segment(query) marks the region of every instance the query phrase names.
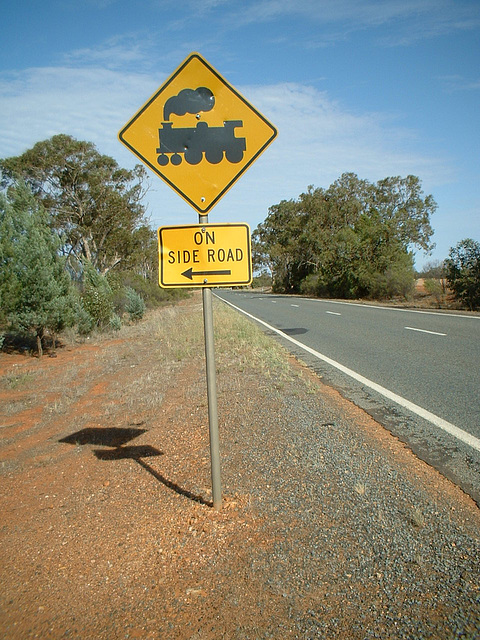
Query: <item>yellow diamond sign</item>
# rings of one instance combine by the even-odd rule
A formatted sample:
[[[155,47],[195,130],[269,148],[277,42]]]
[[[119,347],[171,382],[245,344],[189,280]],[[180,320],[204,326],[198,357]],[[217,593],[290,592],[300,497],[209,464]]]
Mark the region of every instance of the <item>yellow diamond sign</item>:
[[[277,134],[275,127],[236,90],[204,59],[197,53],[192,53],[133,117],[119,133],[119,139],[143,162],[164,180],[201,214],[207,213],[275,138]]]
[[[230,224],[206,224],[160,227],[158,231],[159,263],[159,285],[165,288],[174,287],[200,287],[246,285],[251,284],[252,276],[251,247],[249,226],[244,223],[232,223]]]

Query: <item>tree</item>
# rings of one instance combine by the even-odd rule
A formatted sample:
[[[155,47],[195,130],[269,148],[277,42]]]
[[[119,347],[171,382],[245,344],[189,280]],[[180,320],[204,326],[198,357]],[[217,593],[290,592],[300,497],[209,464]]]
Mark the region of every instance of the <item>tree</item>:
[[[396,177],[389,177],[377,182],[374,191],[374,207],[379,211],[382,221],[388,224],[391,231],[404,248],[415,246],[427,252],[431,251],[436,245],[430,242],[433,230],[430,224],[430,217],[436,212],[437,204],[431,195],[424,196],[419,178],[409,174],[406,178]]]
[[[445,262],[447,281],[450,287],[454,292],[455,297],[467,305],[470,310],[474,310],[480,306],[480,243],[472,239],[468,238],[461,241],[454,247],[450,249],[449,256]]]
[[[338,297],[390,297],[397,294],[406,295],[413,286],[414,277],[411,247],[416,246],[429,251],[432,247],[430,240],[433,231],[428,220],[437,207],[431,195],[424,198],[419,179],[414,176],[387,178],[375,184],[359,179],[354,173],[345,173],[327,189],[310,187],[295,200],[284,201],[270,208],[267,218],[255,231],[253,246],[258,268],[268,265],[273,275],[274,289],[289,292],[300,291]]]
[[[274,290],[282,290],[287,292],[295,290],[296,282],[300,279],[298,274],[306,275],[306,262],[301,253],[303,231],[297,203],[292,200],[281,202],[277,205],[273,205],[269,210],[269,215],[264,223],[259,225],[253,235],[252,251],[255,267],[266,266],[272,274]]]
[[[104,274],[117,265],[128,260],[137,247],[137,235],[144,235],[146,226],[141,199],[145,192],[143,185],[146,174],[143,168],[138,165],[131,171],[121,168],[113,158],[100,154],[92,143],[77,140],[70,136],[61,134],[36,144],[20,156],[0,160],[3,187],[23,178],[31,189],[34,195],[49,213],[52,227],[62,239],[62,252],[68,258],[70,266],[75,270],[82,261],[88,261],[100,272]]]
[[[59,255],[59,240],[50,228],[47,214],[23,182],[10,189],[8,196],[0,193],[0,297],[4,324],[12,330],[27,333],[33,333],[36,337],[38,354],[40,358],[44,350],[42,342],[47,329],[55,336],[57,332],[74,323],[75,318],[76,300],[69,276],[65,269],[65,259]]]
[[[429,261],[423,266],[422,271],[418,273],[419,277],[426,278],[442,280],[445,278],[445,266],[444,261],[436,259]]]

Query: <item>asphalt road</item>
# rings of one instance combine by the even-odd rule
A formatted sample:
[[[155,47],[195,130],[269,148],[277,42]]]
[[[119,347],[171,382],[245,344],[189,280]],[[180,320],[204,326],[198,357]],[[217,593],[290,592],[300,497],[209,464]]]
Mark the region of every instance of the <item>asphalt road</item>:
[[[215,290],[216,295],[285,335],[271,332],[292,351],[347,397],[366,410],[410,446],[421,457],[438,468],[480,502],[480,316],[439,312],[428,312],[286,296],[268,295],[239,290]],[[389,393],[378,392],[376,384]],[[306,352],[297,342],[311,349]],[[320,359],[312,352],[317,352],[325,358]]]

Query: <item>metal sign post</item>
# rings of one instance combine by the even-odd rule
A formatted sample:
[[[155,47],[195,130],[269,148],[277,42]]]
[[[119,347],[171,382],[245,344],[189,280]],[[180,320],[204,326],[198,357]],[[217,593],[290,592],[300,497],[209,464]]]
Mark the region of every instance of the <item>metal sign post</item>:
[[[206,372],[208,405],[210,448],[211,472],[213,507],[220,511],[222,504],[221,474],[220,463],[219,436],[218,422],[217,401],[216,368],[215,361],[214,338],[212,294],[211,287],[204,287],[202,292],[203,298],[203,309],[206,363]],[[199,215],[199,223],[208,223],[208,215]]]
[[[199,225],[186,225],[163,227],[158,228],[159,252],[159,286],[164,287],[202,287],[206,365],[212,487],[213,505],[215,509],[221,509],[222,499],[217,404],[217,395],[212,298],[211,286],[248,285],[251,281],[252,275],[250,228],[246,223],[227,224],[208,224],[208,214],[199,214]]]

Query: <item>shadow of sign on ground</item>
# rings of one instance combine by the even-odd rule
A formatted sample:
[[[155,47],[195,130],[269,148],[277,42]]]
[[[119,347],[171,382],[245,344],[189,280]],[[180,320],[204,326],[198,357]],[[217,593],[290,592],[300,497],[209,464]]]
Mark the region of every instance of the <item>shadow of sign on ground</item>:
[[[290,336],[301,335],[306,334],[309,330],[305,328],[295,327],[297,328],[290,328],[282,329],[282,331],[286,334]]]
[[[124,446],[149,430],[141,428],[129,428],[105,427],[103,428],[86,428],[59,440],[60,443],[76,445],[98,445],[110,448],[102,449],[94,449],[93,452],[97,459],[104,461],[114,461],[131,459],[135,461],[166,487],[191,500],[207,506],[212,506],[211,502],[200,496],[182,487],[165,477],[146,462],[143,458],[150,458],[164,455],[164,452],[150,445],[144,445]]]

